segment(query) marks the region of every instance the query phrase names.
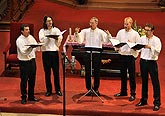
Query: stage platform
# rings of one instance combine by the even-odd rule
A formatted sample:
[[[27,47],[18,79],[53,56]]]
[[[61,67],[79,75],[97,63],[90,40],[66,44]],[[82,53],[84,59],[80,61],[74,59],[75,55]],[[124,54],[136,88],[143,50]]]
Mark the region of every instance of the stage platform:
[[[100,97],[103,99],[104,103],[102,103],[100,99],[98,97],[94,96],[86,96],[83,98],[78,102],[79,98],[86,93],[85,85],[84,81],[85,81],[83,77],[79,77],[75,75],[71,74],[67,75],[65,80],[66,82],[66,86],[65,84],[66,90],[66,104],[65,109],[66,107],[65,114],[68,115],[84,115],[107,116],[143,116],[155,116],[159,115],[164,116],[165,114],[165,106],[164,102],[165,98],[162,94],[161,101],[162,99],[162,104],[160,110],[155,112],[151,109],[153,109],[153,105],[152,103],[153,99],[151,82],[149,79],[149,96],[148,105],[147,105],[143,107],[136,107],[135,104],[139,102],[141,91],[141,80],[139,76],[137,79],[137,97],[135,101],[131,102],[128,101],[129,96],[116,98],[113,95],[118,92],[119,92],[120,88],[120,79],[101,79],[101,83],[99,91],[100,91],[101,95]],[[59,97],[55,95],[55,92],[52,96],[48,97],[44,96],[45,91],[45,87],[44,80],[43,76],[39,77],[39,75],[37,78],[35,90],[35,96],[40,99],[40,101],[35,103],[36,102],[32,102],[28,101],[27,104],[23,105],[20,102],[20,93],[19,84],[20,80],[19,77],[0,77],[0,112],[25,113],[49,114],[63,115],[64,111],[63,97]],[[63,80],[61,77],[61,86],[63,86]],[[163,84],[162,83],[160,88],[165,88]],[[128,89],[128,96],[129,94],[129,87]],[[164,91],[163,89],[161,90]]]
[[[101,81],[99,90],[101,94],[101,98],[104,100],[104,104],[97,97],[85,96],[78,104],[77,101],[86,91],[84,77],[82,77],[78,74],[70,74],[70,72],[66,73],[66,113],[68,115],[78,115],[111,116],[165,116],[165,96],[164,94],[165,88],[164,69],[165,71],[164,56],[165,58],[164,46],[163,48],[158,61],[159,69],[159,75],[161,90],[161,100],[162,104],[160,110],[155,112],[153,110],[153,93],[152,89],[151,80],[149,80],[149,94],[148,105],[141,107],[135,107],[135,104],[138,103],[141,96],[141,77],[136,78],[137,80],[137,92],[136,100],[132,102],[128,101],[129,96],[124,97],[116,98],[112,95],[120,91],[120,78],[101,78]],[[94,16],[99,17],[99,26],[100,28],[109,30],[114,37],[119,29],[123,27],[123,19],[128,16],[130,16],[137,21],[138,26],[143,26],[147,22],[154,24],[156,28],[155,34],[161,38],[162,44],[165,45],[165,41],[164,40],[165,36],[164,25],[165,13],[160,11],[156,12],[136,12],[128,11],[100,10],[90,10],[86,9],[82,10],[78,9],[75,9],[54,3],[52,0],[35,0],[34,4],[31,8],[25,15],[21,21],[22,22],[29,22],[35,24],[35,32],[34,36],[38,39],[38,31],[42,26],[42,20],[45,15],[51,15],[54,19],[56,26],[63,30],[71,28],[73,29],[78,26],[82,29],[88,26],[89,19]],[[0,70],[1,74],[0,79],[0,111],[10,113],[27,113],[46,114],[50,114],[63,115],[63,97],[59,97],[54,94],[48,98],[44,96],[45,92],[45,88],[44,75],[41,57],[41,53],[37,54],[37,75],[35,91],[35,96],[41,100],[36,103],[27,101],[27,104],[23,105],[20,102],[20,79],[17,72],[13,72],[9,73],[3,72],[4,68],[3,55],[3,51],[8,44],[10,35],[9,32],[0,32],[1,38],[0,45],[0,52],[1,50],[0,59]],[[63,81],[62,68],[60,68],[61,89],[63,90]],[[68,33],[65,33],[63,43],[64,43]],[[128,85],[128,96],[130,90]],[[79,63],[75,64],[79,67]],[[62,51],[60,48],[60,52]]]

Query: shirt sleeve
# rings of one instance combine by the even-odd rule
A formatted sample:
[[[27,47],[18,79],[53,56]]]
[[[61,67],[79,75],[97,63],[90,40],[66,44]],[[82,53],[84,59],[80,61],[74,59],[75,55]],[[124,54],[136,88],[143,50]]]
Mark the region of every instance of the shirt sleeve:
[[[63,37],[63,35],[62,35],[60,30],[59,30],[57,27],[55,31],[58,33],[56,34],[61,36],[58,37],[58,40],[55,40],[55,43],[58,48],[61,44]]]
[[[109,35],[105,32],[102,30],[103,38],[103,42],[106,43],[110,42],[111,37],[112,38],[111,34]]]
[[[158,57],[158,56],[160,52],[162,47],[160,39],[156,37],[155,44],[154,45],[156,46],[151,46],[151,52],[153,57]]]
[[[140,43],[140,36],[138,32],[136,32],[136,43]]]
[[[45,36],[44,29],[40,29],[39,34],[39,41],[43,43],[45,43],[45,45],[51,40],[47,39],[49,38]]]
[[[26,46],[25,42],[20,40],[18,40],[17,39],[16,44],[19,50],[20,53],[21,51],[21,54],[25,55],[29,55],[33,49],[32,47]]]
[[[120,38],[120,31],[118,31],[116,37],[117,40],[121,41]]]

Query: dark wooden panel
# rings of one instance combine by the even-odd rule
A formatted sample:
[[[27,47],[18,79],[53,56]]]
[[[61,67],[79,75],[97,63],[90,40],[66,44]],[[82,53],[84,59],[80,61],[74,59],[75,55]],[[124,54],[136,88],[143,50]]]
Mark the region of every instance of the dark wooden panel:
[[[120,54],[117,52],[112,49],[114,48],[103,48],[102,57],[102,59],[111,59],[111,62],[106,64],[101,64],[101,76],[117,76],[115,75],[119,76],[120,72],[121,65],[120,60]],[[79,65],[84,65],[84,61],[85,59],[83,58],[85,51],[80,51],[78,48],[78,46],[73,46],[72,45],[73,49],[71,53],[72,56],[75,56],[76,60],[81,64]],[[115,73],[116,75],[113,74]]]

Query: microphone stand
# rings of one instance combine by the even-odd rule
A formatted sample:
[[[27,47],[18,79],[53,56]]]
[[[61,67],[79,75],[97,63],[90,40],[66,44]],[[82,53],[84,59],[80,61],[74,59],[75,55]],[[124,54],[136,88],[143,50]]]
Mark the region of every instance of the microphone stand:
[[[63,72],[63,116],[67,115],[66,114],[66,102],[65,89],[65,59],[67,58],[65,54],[64,52],[60,53],[62,54],[62,58]],[[69,59],[67,59],[67,60],[68,60]]]

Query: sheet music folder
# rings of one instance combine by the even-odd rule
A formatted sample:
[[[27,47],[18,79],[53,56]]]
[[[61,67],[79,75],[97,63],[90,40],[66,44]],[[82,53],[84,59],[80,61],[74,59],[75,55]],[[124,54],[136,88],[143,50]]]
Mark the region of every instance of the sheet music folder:
[[[100,52],[104,49],[100,48],[90,47],[78,47],[78,49],[80,49],[82,51],[96,51]]]
[[[59,37],[59,35],[46,35],[46,37],[55,38]]]
[[[119,40],[115,39],[110,39],[110,41],[114,47],[120,48],[121,47],[125,45],[126,44],[128,43],[124,42],[120,42]]]
[[[130,49],[134,49],[139,50],[145,46],[146,45],[141,44],[137,44]]]
[[[37,44],[29,44],[24,46],[27,46],[36,47],[44,45],[44,43],[39,43]]]
[[[125,45],[126,44],[128,43],[120,43],[116,45],[113,46],[119,48]]]
[[[60,35],[46,35],[46,37],[48,37],[53,38],[58,40],[58,38]],[[63,34],[67,31],[65,30],[61,32],[61,36]]]

